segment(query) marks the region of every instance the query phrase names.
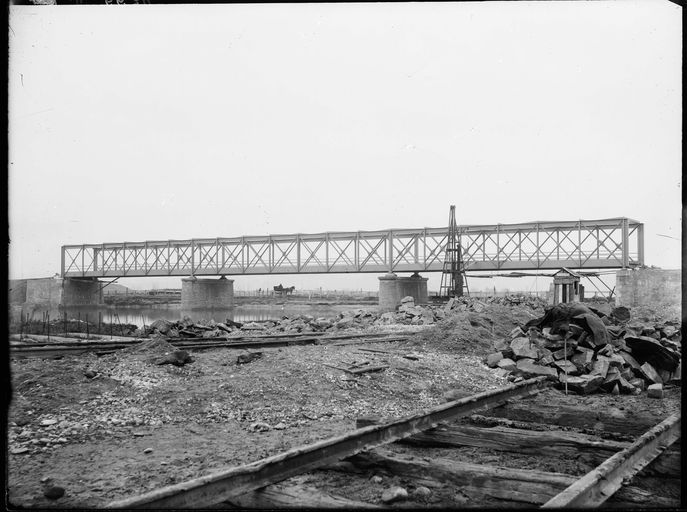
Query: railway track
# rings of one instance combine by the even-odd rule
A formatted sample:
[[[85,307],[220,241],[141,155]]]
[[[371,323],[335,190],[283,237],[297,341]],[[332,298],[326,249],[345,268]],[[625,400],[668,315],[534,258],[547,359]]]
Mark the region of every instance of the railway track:
[[[286,334],[234,337],[212,338],[174,338],[165,340],[178,349],[191,350],[198,350],[216,348],[227,348],[242,349],[279,347],[299,345],[332,343],[337,341],[362,339],[368,342],[389,342],[407,339],[413,334],[403,331],[372,334],[368,333],[334,335],[312,334]],[[148,341],[151,338],[139,338],[141,339],[112,341],[102,340],[66,341],[40,342],[25,344],[10,343],[10,356],[15,357],[51,357],[69,355],[77,355],[82,353],[95,351],[99,355],[110,353]]]
[[[680,476],[680,453],[668,448],[680,438],[680,414],[675,414],[655,425],[648,424],[640,418],[620,433],[600,428],[602,414],[579,414],[570,421],[579,427],[594,427],[596,435],[587,434],[546,423],[551,417],[543,416],[529,422],[484,416],[496,409],[511,411],[528,402],[527,398],[546,389],[550,383],[543,378],[535,378],[494,391],[488,391],[437,406],[416,415],[394,420],[360,419],[354,431],[293,449],[249,464],[232,468],[110,503],[107,508],[284,508],[376,508],[380,506],[338,495],[346,492],[308,487],[293,482],[293,477],[307,473],[325,475],[334,471],[367,481],[373,475],[386,474],[420,486],[447,487],[468,497],[468,505],[483,506],[485,502],[515,505],[535,505],[547,508],[600,506],[611,498],[617,506],[675,506],[634,483],[637,474],[676,479]],[[489,466],[435,455],[438,448],[449,452],[466,447],[540,457],[579,460],[593,468],[582,477],[527,469]]]

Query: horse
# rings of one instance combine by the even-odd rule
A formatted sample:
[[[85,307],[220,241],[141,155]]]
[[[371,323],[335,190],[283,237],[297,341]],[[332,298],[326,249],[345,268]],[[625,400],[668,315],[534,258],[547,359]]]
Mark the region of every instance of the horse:
[[[285,294],[287,295],[292,294],[295,289],[295,286],[286,287],[286,288],[282,286],[282,284],[277,285],[279,286],[274,286],[273,289],[275,293],[281,295]]]

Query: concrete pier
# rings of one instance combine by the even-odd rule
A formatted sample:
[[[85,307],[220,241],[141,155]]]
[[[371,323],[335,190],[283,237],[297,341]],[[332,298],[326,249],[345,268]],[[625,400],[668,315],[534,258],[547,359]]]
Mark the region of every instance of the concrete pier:
[[[395,311],[400,304],[402,299],[407,296],[412,296],[417,304],[426,304],[428,300],[427,278],[422,277],[416,273],[409,277],[399,277],[394,273],[388,273],[383,276],[379,277],[379,294],[378,298],[379,310],[381,312]]]
[[[62,283],[62,305],[66,307],[75,306],[98,306],[104,303],[103,298],[102,283],[94,278],[65,278]],[[30,295],[31,295],[30,285],[27,282],[27,302],[32,302]],[[38,291],[33,294],[40,292],[43,287],[39,287]]]
[[[643,269],[625,269],[616,271],[616,306],[624,306],[628,307],[639,306],[680,305],[682,298],[682,274],[680,269],[657,269],[645,268]]]
[[[233,285],[234,281],[223,276],[218,279],[200,279],[192,277],[182,279],[181,304],[181,309],[186,310],[216,308],[229,308],[233,307]]]

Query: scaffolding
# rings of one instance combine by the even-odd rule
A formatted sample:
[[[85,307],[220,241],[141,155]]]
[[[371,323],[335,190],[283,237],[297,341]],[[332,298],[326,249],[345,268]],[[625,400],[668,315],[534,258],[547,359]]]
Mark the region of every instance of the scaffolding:
[[[455,205],[450,205],[448,232],[443,269],[442,274],[442,278],[439,295],[443,297],[459,297],[465,295],[469,295],[469,290],[462,257],[461,245],[455,217]]]

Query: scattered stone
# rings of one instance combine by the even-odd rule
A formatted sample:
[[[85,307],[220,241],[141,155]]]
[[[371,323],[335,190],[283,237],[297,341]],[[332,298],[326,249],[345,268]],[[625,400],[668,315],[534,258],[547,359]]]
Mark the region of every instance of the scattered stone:
[[[501,352],[499,352],[494,353],[487,356],[486,364],[491,368],[495,368],[497,365],[499,361],[503,359],[503,355]]]
[[[249,428],[249,431],[254,432],[265,432],[270,430],[271,426],[268,424],[264,422],[256,422],[252,424],[251,424]]]
[[[84,372],[84,376],[89,379],[95,378],[97,374],[98,373],[90,369]]]
[[[19,447],[21,448],[16,448],[11,450],[11,454],[15,455],[24,454],[29,452],[29,448],[25,447]]]
[[[142,437],[146,435],[144,432],[133,432],[133,436],[138,437]]]
[[[408,498],[408,492],[404,488],[395,486],[385,490],[382,494],[381,499],[382,503],[391,503],[404,500]]]
[[[40,424],[42,426],[48,426],[53,425],[58,423],[59,422],[55,419],[44,419],[46,420],[42,420]]]
[[[144,454],[152,453],[153,451],[153,449],[149,447],[147,449],[146,447],[143,451]]]
[[[377,484],[382,483],[383,479],[382,477],[378,475],[375,475],[370,478],[371,482],[372,482]]]
[[[661,399],[664,397],[664,393],[662,384],[653,384],[648,387],[647,392],[648,396],[652,398],[657,398]]]
[[[159,365],[171,364],[175,366],[184,366],[185,364],[194,362],[193,356],[192,358],[187,351],[183,350],[176,350],[171,353],[167,354],[160,358],[153,359],[154,364]]]
[[[43,493],[45,497],[51,500],[55,500],[60,498],[64,496],[65,492],[65,488],[58,486],[49,486]]]
[[[431,490],[427,487],[423,486],[419,486],[413,490],[412,495],[418,497],[422,498],[426,498],[428,497],[432,494]]]
[[[616,396],[620,394],[619,386],[616,382],[613,387],[611,393]]]
[[[236,363],[239,364],[246,364],[251,362],[262,357],[262,352],[249,352],[244,354],[240,354],[237,358]]]
[[[274,426],[274,429],[277,430],[283,430],[287,428],[286,424],[282,422],[280,422]]]

